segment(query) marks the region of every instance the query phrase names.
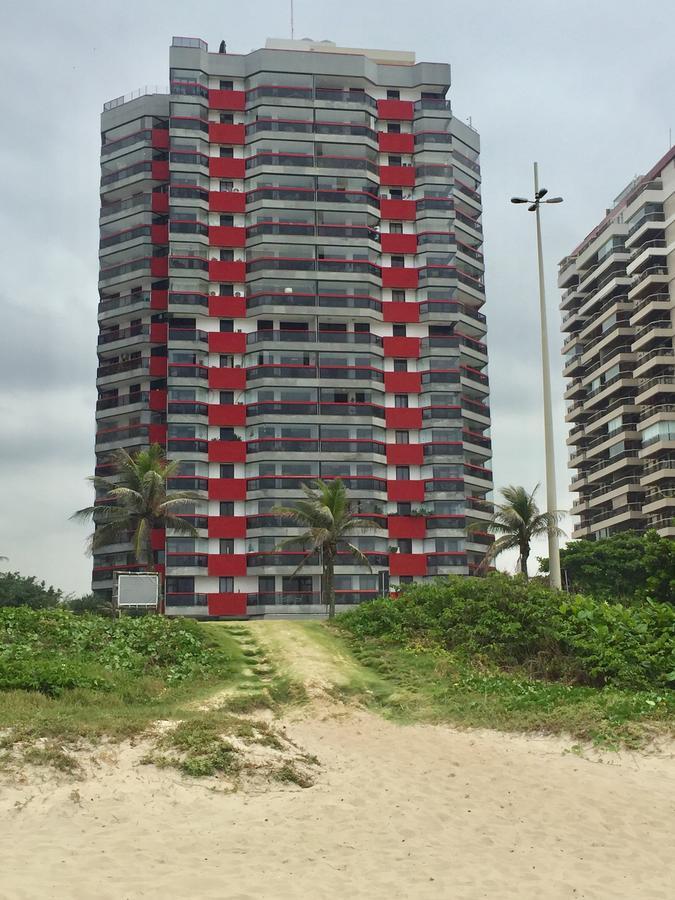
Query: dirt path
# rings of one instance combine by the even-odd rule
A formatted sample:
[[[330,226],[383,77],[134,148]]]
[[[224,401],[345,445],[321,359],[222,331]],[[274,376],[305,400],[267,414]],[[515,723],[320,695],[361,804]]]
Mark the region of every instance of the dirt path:
[[[269,655],[275,666],[282,672],[303,683],[310,696],[315,697],[325,696],[327,689],[333,686],[344,686],[356,680],[367,681],[368,675],[321,623],[285,621],[255,621],[248,625],[252,637]]]

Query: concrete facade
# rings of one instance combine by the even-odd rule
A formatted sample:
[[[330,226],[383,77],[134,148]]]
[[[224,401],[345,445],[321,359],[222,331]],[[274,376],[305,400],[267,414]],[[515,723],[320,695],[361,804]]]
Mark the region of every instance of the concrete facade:
[[[197,540],[153,534],[157,565],[165,569],[168,613],[190,615],[321,613],[319,561],[294,576],[302,551],[277,552],[279,540],[296,532],[270,511],[300,497],[302,483],[341,476],[364,517],[378,521],[381,531],[354,539],[371,561],[371,573],[345,555],[336,571],[337,603],[344,606],[377,594],[379,572],[389,572],[392,584],[452,572],[469,574],[493,538],[480,528],[491,516],[490,441],[478,134],[453,116],[448,99],[450,68],[445,64],[415,62],[414,55],[281,41],[249,54],[211,53],[200,39],[175,38],[170,51],[170,91],[110,101],[102,113],[101,254],[96,472],[109,473],[109,452],[118,446],[134,449],[159,441],[182,467],[174,485],[199,491],[202,498],[189,513],[201,534]],[[135,566],[129,545],[118,545],[94,557],[94,589],[110,590],[113,571]]]
[[[573,471],[571,489],[579,495],[572,511],[580,520],[572,535],[576,538],[597,539],[622,531],[655,528],[663,535],[675,537],[675,306],[675,147],[644,176],[636,179],[623,191],[600,224],[560,263],[559,285],[563,290],[564,373],[568,378],[566,420],[571,423],[569,465]]]

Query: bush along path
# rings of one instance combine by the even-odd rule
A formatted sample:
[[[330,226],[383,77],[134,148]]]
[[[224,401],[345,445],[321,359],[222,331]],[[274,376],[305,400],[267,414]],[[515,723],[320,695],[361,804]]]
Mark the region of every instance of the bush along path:
[[[143,763],[174,768],[189,776],[216,776],[224,788],[235,789],[247,780],[292,783],[306,788],[314,781],[316,762],[291,742],[269,714],[304,698],[302,689],[277,672],[246,630],[229,624],[201,624],[157,617],[125,618],[114,622],[95,616],[77,616],[65,610],[0,610],[0,772],[12,775],[27,764],[46,765],[77,778],[100,749],[125,753],[132,745],[144,747]]]

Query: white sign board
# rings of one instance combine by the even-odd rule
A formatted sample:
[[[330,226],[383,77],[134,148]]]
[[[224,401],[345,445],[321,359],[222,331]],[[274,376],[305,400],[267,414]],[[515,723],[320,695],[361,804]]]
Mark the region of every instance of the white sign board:
[[[117,585],[117,607],[132,607],[157,608],[159,591],[159,575],[152,573],[137,574],[119,574]]]

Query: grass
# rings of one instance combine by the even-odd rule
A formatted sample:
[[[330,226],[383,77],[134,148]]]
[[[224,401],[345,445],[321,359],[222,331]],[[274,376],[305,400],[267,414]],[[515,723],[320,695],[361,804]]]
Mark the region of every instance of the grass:
[[[588,687],[536,680],[467,662],[442,649],[427,646],[407,647],[377,638],[357,638],[344,634],[343,639],[358,662],[369,674],[360,674],[334,692],[341,697],[356,699],[387,716],[401,722],[449,723],[461,727],[487,728],[511,732],[532,732],[570,736],[606,749],[639,748],[659,734],[673,735],[675,728],[675,695],[669,691],[632,691]],[[340,639],[333,630],[331,640]]]
[[[277,673],[245,628],[218,623],[205,623],[198,628],[219,662],[207,672],[173,682],[156,675],[117,671],[105,690],[85,687],[65,688],[55,695],[35,690],[0,690],[0,769],[11,770],[24,763],[49,766],[61,772],[75,774],[78,768],[75,750],[91,748],[103,739],[118,741],[149,733],[157,720],[178,720],[176,728],[157,739],[158,753],[149,755],[157,765],[174,765],[188,775],[226,773],[237,776],[242,766],[240,754],[228,744],[227,735],[243,742],[280,749],[284,742],[264,723],[252,724],[239,717],[264,709],[275,710],[307,699],[301,684]]]

